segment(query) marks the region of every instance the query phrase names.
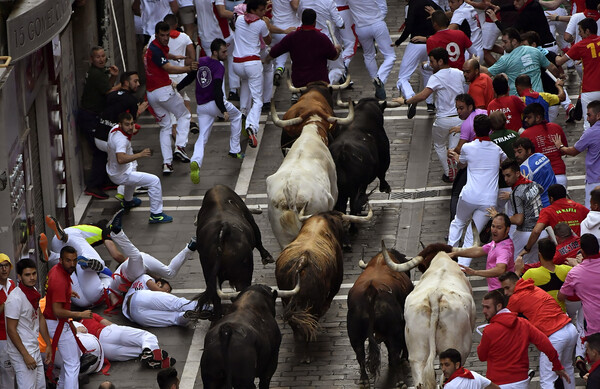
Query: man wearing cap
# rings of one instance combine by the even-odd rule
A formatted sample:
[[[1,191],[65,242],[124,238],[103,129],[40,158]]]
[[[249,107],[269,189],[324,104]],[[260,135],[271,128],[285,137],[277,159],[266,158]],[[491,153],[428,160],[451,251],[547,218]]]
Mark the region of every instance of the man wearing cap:
[[[0,253],[0,387],[5,388],[9,388],[14,387],[15,378],[15,374],[8,355],[7,352],[7,338],[5,322],[4,308],[4,304],[7,299],[9,294],[14,290],[16,286],[15,282],[9,279],[9,274],[12,268],[12,264],[8,256],[4,253]]]

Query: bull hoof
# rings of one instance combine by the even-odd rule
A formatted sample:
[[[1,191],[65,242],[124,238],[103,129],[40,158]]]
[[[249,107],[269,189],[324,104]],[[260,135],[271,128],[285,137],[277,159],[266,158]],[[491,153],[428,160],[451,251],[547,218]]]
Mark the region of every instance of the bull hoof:
[[[389,184],[385,181],[381,182],[380,183],[379,190],[380,192],[391,193],[391,188]]]
[[[310,364],[311,362],[310,356],[306,356],[302,358],[300,362],[304,364]]]
[[[265,257],[260,258],[262,259],[262,264],[266,266],[267,264],[274,263],[275,261],[271,255],[269,255]]]
[[[408,388],[406,384],[402,381],[400,381],[396,384],[395,388],[398,389],[406,389]]]
[[[362,389],[368,389],[370,388],[370,384],[368,378],[367,380],[361,379],[358,384],[359,388]]]
[[[349,243],[343,243],[342,247],[344,252],[352,252],[352,245]]]

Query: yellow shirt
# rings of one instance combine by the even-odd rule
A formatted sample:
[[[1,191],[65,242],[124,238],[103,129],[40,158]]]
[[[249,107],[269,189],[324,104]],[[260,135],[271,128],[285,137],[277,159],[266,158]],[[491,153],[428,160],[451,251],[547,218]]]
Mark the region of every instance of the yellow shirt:
[[[549,270],[542,266],[535,268],[531,268],[524,273],[522,279],[533,279],[535,285],[546,291],[548,293],[556,300],[561,307],[563,311],[566,311],[565,303],[557,299],[557,294],[565,280],[568,272],[573,268],[567,265],[555,265],[555,268],[554,272],[550,272]]]

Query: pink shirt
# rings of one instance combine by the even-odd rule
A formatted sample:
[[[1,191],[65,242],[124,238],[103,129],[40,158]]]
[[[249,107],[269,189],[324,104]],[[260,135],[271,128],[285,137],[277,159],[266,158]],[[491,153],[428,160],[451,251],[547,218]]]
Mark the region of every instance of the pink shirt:
[[[514,271],[514,248],[512,239],[508,238],[496,243],[497,242],[492,241],[482,247],[487,255],[486,269],[490,269],[495,268],[497,264],[503,263],[507,265],[506,271]],[[501,284],[497,277],[488,277],[487,280],[489,291],[496,289],[501,288]]]
[[[466,140],[467,142],[473,141],[476,135],[474,131],[474,120],[475,116],[482,114],[487,116],[488,113],[487,110],[477,108],[473,111],[461,125],[460,139]]]
[[[597,281],[600,280],[600,258],[587,258],[580,264],[574,267],[568,274],[560,290],[561,293],[567,296],[577,295],[582,301],[583,312],[587,323],[587,328],[586,335],[592,334],[600,332],[600,283]]]

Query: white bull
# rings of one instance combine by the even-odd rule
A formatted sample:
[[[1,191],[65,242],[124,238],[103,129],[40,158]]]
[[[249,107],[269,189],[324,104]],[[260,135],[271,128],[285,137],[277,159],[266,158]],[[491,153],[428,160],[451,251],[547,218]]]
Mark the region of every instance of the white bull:
[[[413,290],[406,298],[404,315],[406,323],[405,330],[405,338],[415,387],[423,389],[432,389],[436,387],[434,360],[439,353],[449,348],[457,349],[461,354],[463,364],[471,350],[472,335],[475,325],[476,308],[470,283],[458,264],[446,253],[453,248],[445,245],[430,245],[418,256],[403,264],[397,264],[390,259],[388,254],[385,257],[387,265],[394,270],[402,272],[421,264],[420,269],[424,272]]]
[[[294,240],[299,233],[302,223],[298,215],[301,211],[305,214],[310,215],[333,210],[338,194],[336,167],[329,150],[321,138],[316,123],[322,120],[319,116],[313,115],[306,123],[299,138],[295,142],[277,171],[267,178],[268,214],[271,227],[276,238],[282,248]]]

